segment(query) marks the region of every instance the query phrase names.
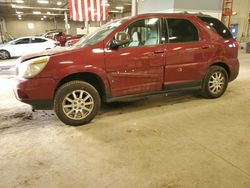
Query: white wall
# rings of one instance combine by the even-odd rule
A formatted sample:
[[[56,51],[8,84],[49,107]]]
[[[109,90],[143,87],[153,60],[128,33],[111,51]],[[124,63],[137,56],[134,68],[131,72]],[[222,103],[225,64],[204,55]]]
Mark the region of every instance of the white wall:
[[[188,11],[189,10],[203,10],[209,12],[216,12],[220,11],[221,13],[223,1],[221,0],[174,0],[174,8],[177,9],[183,9]]]
[[[174,6],[174,0],[138,0],[138,14],[148,13],[169,12],[173,12]]]
[[[210,15],[217,18],[221,19],[222,5],[222,0],[173,0],[169,0],[165,1],[161,0],[138,0],[138,12],[139,14],[146,13],[155,13],[162,12],[166,13],[181,12],[187,11],[191,13],[195,13],[202,12],[202,13]]]

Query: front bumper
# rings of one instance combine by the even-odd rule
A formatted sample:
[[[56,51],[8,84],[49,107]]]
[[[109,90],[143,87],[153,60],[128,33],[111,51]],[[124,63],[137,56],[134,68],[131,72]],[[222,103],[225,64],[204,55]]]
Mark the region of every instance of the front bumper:
[[[28,79],[16,78],[13,88],[15,96],[19,101],[26,103],[30,105],[35,109],[49,109],[53,108],[53,98],[56,85],[56,81],[54,79],[50,78],[38,78]]]

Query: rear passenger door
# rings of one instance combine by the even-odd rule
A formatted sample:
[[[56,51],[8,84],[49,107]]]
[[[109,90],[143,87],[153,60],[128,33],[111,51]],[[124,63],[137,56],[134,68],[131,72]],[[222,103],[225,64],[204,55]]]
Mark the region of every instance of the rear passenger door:
[[[165,89],[169,90],[173,90],[185,87],[194,87],[199,86],[201,79],[202,81],[203,74],[201,70],[203,70],[202,66],[206,66],[206,60],[204,56],[204,50],[206,50],[206,46],[205,42],[201,39],[199,34],[200,32],[192,21],[187,19],[177,18],[169,18],[165,20],[167,31],[166,36],[167,34],[168,41],[166,45],[166,55],[165,78],[164,83]]]

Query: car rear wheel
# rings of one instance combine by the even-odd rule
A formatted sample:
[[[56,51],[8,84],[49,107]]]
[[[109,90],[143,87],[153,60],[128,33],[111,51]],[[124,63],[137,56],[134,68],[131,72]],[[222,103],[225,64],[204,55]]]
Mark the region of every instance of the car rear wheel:
[[[228,84],[228,76],[227,72],[223,67],[217,66],[214,66],[210,67],[203,81],[202,88],[202,95],[206,98],[211,98],[209,99],[217,98],[223,95],[227,88]]]
[[[9,59],[10,57],[10,53],[8,51],[4,50],[0,50],[0,59]]]
[[[63,122],[68,125],[76,126],[83,125],[91,121],[97,114],[100,108],[101,102],[100,96],[98,92],[93,86],[86,82],[80,81],[72,81],[63,85],[57,90],[54,101],[54,109],[56,113],[58,118]]]

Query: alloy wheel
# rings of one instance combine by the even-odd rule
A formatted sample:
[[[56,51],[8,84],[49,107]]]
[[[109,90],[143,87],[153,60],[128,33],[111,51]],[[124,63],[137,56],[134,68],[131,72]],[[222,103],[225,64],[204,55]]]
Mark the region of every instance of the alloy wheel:
[[[225,77],[223,73],[218,71],[216,72],[214,72],[211,76],[208,83],[209,85],[208,87],[211,93],[215,95],[219,94],[224,88],[225,82]]]
[[[8,59],[9,57],[9,55],[7,51],[3,50],[1,51],[0,52],[0,59]]]
[[[64,114],[70,119],[75,120],[81,120],[85,118],[93,111],[94,105],[94,100],[92,96],[87,91],[83,90],[75,90],[73,91],[64,97],[62,106]]]

